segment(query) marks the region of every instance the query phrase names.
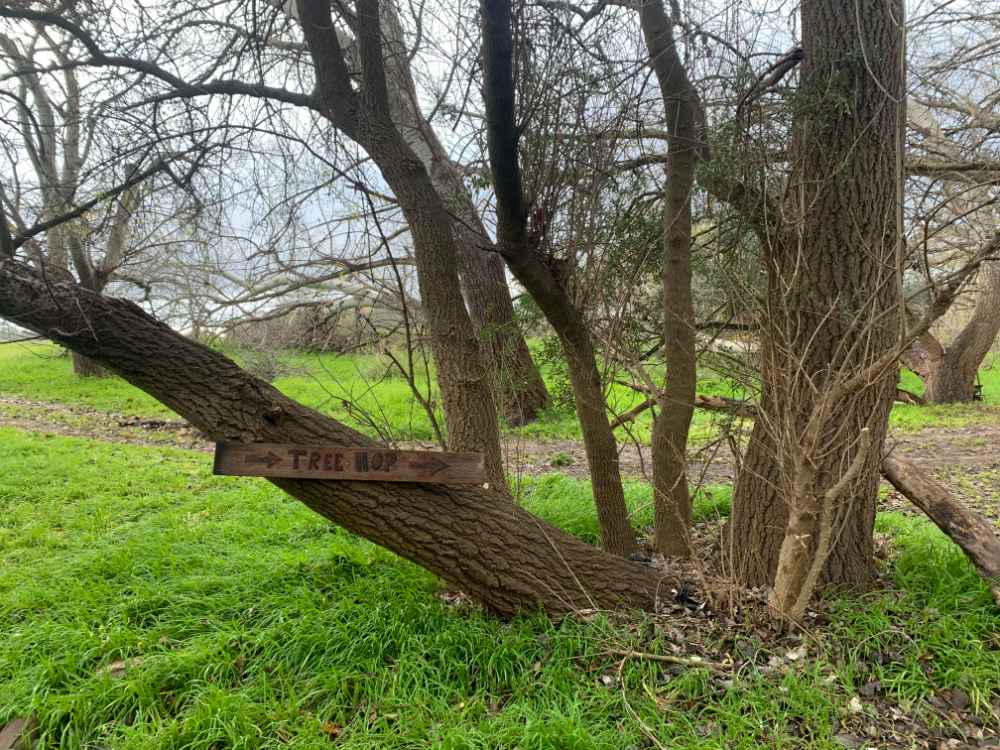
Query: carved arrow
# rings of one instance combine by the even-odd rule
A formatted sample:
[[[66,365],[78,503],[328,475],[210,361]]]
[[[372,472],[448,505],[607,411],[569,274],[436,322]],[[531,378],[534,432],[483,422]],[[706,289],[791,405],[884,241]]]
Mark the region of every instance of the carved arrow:
[[[283,459],[272,452],[269,452],[267,456],[245,456],[245,463],[265,463],[269,469]]]
[[[432,476],[442,470],[450,467],[451,466],[438,459],[432,458],[432,460],[420,462],[409,462],[409,468],[414,469],[430,469],[428,476]]]

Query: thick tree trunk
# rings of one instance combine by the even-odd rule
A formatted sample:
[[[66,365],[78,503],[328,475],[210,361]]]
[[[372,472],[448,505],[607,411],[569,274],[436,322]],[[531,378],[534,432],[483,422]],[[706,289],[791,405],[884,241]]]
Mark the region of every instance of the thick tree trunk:
[[[788,518],[787,506],[781,495],[783,479],[778,458],[778,443],[773,429],[763,420],[755,420],[750,436],[748,446],[742,458],[734,493],[730,519],[724,527],[722,557],[726,569],[740,585],[761,586],[773,584]],[[761,409],[766,413],[774,413],[773,404]],[[763,392],[762,402],[768,398]]]
[[[275,480],[275,484],[334,522],[439,575],[497,613],[507,616],[541,607],[551,615],[594,606],[611,609],[623,605],[648,609],[676,583],[650,568],[623,560],[583,544],[496,493],[476,487],[395,483]],[[75,285],[59,281],[46,283],[37,271],[0,254],[0,314],[98,362],[180,414],[209,437],[217,441],[373,445],[373,440],[288,398],[268,384],[249,375],[229,359],[156,321],[131,302],[98,296]]]
[[[654,497],[654,548],[665,555],[686,556],[691,555],[692,504],[686,473],[686,445],[694,408],[697,373],[692,285],[692,195],[699,146],[695,118],[697,95],[688,78],[674,41],[672,25],[661,0],[647,0],[640,5],[640,21],[653,68],[657,76],[665,106],[668,135],[668,156],[664,208],[664,241],[662,273],[666,375],[659,413],[654,420],[651,439]]]
[[[409,63],[410,58],[394,2],[381,2],[380,9],[386,46],[385,62],[390,105],[396,125],[404,139],[425,166],[433,186],[453,217],[452,224],[454,231],[461,287],[493,379],[498,402],[508,423],[518,426],[533,420],[548,400],[548,392],[514,317],[514,310],[503,261],[492,242],[454,164],[421,111]]]
[[[972,510],[966,508],[960,500],[940,486],[934,479],[898,455],[887,450],[884,455],[881,471],[884,478],[924,513],[966,554],[990,589],[996,603],[1000,608],[1000,543],[994,526]],[[696,402],[698,408],[719,409],[740,416],[756,419],[757,411],[754,403],[729,399],[729,403],[719,402],[718,398],[698,396]]]
[[[978,370],[1000,333],[1000,260],[983,262],[979,274],[979,289],[973,316],[951,345],[942,350],[938,344],[936,355],[918,363],[916,356],[904,361],[909,365],[912,360],[916,365],[924,364],[923,370],[914,370],[926,383],[924,399],[928,404],[971,403],[974,395],[974,387]]]
[[[497,200],[497,226],[498,246],[511,271],[536,302],[559,337],[566,358],[592,482],[602,544],[605,550],[627,557],[639,550],[625,504],[616,441],[607,419],[605,399],[593,345],[586,322],[551,272],[529,245],[527,235],[527,208],[523,192],[518,153],[519,134],[516,122],[512,54],[511,6],[509,0],[483,0],[480,5],[482,22],[484,83],[483,94],[487,118],[487,140],[492,178]]]
[[[796,533],[803,555],[816,549],[819,513],[814,514],[808,528],[789,527],[788,504],[799,496],[818,506],[825,493],[844,477],[860,449],[862,429],[869,429],[870,449],[858,475],[848,483],[833,510],[832,524],[839,533],[818,582],[865,587],[872,579],[873,526],[883,442],[895,389],[895,371],[874,373],[864,386],[830,402],[827,398],[841,382],[875,363],[895,345],[901,325],[895,273],[900,237],[899,188],[903,115],[901,4],[888,0],[859,5],[849,0],[803,0],[802,9],[804,59],[801,74],[801,103],[794,126],[791,182],[785,207],[788,230],[765,243],[768,295],[763,345],[761,418],[756,421],[736,489],[726,542],[735,577],[746,586],[772,583],[784,542]],[[811,431],[818,436],[814,454],[802,457],[803,440]],[[804,466],[812,478],[800,485]],[[828,410],[814,411],[823,402],[831,404]]]
[[[967,384],[963,378],[956,364],[944,358],[928,371],[925,379],[926,389],[923,397],[926,404],[935,404],[971,403],[973,399],[973,389],[974,379]]]

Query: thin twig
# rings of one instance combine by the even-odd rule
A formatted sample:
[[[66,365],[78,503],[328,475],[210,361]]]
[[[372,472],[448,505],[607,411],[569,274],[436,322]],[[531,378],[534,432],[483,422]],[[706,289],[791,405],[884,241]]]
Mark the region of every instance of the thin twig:
[[[722,673],[727,673],[727,671],[711,662],[697,658],[687,658],[664,655],[652,654],[645,652],[639,652],[632,650],[625,651],[617,650],[609,650],[609,654],[627,659],[642,660],[676,664],[692,667],[705,667],[714,671]]]

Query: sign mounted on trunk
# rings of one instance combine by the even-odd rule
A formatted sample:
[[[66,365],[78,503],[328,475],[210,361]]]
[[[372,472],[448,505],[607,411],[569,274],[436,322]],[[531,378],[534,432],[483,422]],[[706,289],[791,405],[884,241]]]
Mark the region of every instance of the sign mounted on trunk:
[[[384,448],[352,448],[336,446],[241,443],[217,443],[213,473],[218,475],[389,482],[420,482],[483,485],[485,481],[484,454],[399,450]]]

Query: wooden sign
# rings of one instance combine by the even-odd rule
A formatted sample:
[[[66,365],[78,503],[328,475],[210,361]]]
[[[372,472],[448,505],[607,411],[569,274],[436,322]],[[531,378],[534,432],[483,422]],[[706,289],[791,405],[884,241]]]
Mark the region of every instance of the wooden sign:
[[[242,443],[217,443],[213,474],[220,475],[393,482],[421,482],[483,485],[485,481],[484,454],[398,450],[383,448],[353,448],[333,446]]]

